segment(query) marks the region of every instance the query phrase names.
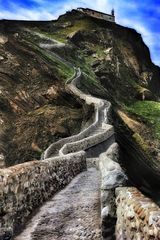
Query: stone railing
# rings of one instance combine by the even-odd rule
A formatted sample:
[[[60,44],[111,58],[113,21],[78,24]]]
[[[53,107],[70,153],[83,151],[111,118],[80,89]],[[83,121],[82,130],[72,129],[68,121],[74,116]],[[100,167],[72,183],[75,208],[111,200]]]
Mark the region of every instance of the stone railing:
[[[50,145],[45,151],[43,155],[43,159],[49,158],[50,156],[54,155],[58,155],[60,149],[67,143],[69,143],[81,140],[82,139],[87,137],[90,133],[96,129],[99,123],[98,120],[98,109],[96,109],[95,112],[95,120],[93,124],[92,124],[87,128],[83,130],[79,133],[75,135],[62,139]]]
[[[117,212],[116,237],[117,240],[125,239],[129,239],[142,240],[140,239],[149,240],[153,239],[157,240],[160,239],[160,208],[150,199],[146,197],[135,188],[133,187],[123,187],[121,188],[117,188],[116,192],[117,200],[116,198]]]
[[[95,109],[95,120],[90,126],[83,130],[78,134],[61,140],[50,145],[43,155],[43,161],[34,161],[18,165],[5,169],[0,170],[0,239],[9,239],[20,225],[23,225],[27,218],[34,210],[37,207],[70,182],[77,174],[86,169],[86,153],[83,151],[105,141],[114,134],[113,126],[108,124],[108,116],[110,112],[110,103],[104,100],[93,97],[82,92],[77,87],[80,83],[82,75],[80,68],[66,86],[68,90],[88,104],[93,104]],[[120,166],[117,162],[114,155],[118,148],[115,143],[106,152],[101,154],[99,160],[99,167],[101,174],[101,204],[102,226],[102,232],[104,239],[112,239],[115,231],[114,227],[116,226],[116,239],[159,239],[159,229],[160,219],[159,208],[150,200],[139,193],[137,189],[123,188],[118,188],[117,192],[117,214],[116,216],[115,193],[115,189],[120,186],[124,186],[126,179],[127,179]],[[125,213],[126,211],[133,214],[127,215]]]
[[[126,177],[123,171],[117,161],[117,145],[113,144],[106,152],[100,155],[99,162],[99,167],[101,174],[101,199],[102,231],[104,239],[113,239],[116,224],[116,234],[115,238],[118,240],[133,239],[137,240],[146,239],[160,239],[160,211],[158,206],[151,200],[147,198],[135,188],[125,188],[127,187],[117,188],[117,187],[125,185]],[[78,72],[75,70],[76,75],[67,81],[66,88],[75,95],[86,102],[88,104],[94,104],[95,110],[95,121],[87,128],[82,131],[78,134],[61,140],[49,146],[49,148],[44,152],[43,159],[46,159],[42,162],[50,161],[49,157],[59,155],[59,158],[52,158],[53,162],[57,159],[61,160],[67,157],[71,160],[73,156],[77,157],[77,151],[81,149],[86,149],[107,139],[113,132],[112,126],[108,125],[108,116],[110,112],[110,103],[104,100],[93,97],[84,93],[76,87],[80,84],[81,76],[81,72],[79,68]],[[71,67],[73,66],[59,56],[53,53],[59,60]],[[96,131],[100,126],[103,132],[92,135],[92,132]],[[117,196],[116,205],[115,203],[115,191]],[[117,215],[116,212],[116,207],[117,205]],[[117,223],[115,222],[117,217]]]

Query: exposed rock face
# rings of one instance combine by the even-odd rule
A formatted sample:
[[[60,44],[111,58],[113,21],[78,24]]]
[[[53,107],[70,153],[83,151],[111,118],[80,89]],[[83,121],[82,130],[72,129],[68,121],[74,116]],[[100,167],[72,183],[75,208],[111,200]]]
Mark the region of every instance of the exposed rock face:
[[[8,37],[4,35],[1,34],[0,37],[0,44],[2,45],[8,42]],[[2,57],[1,59],[3,60]]]
[[[22,225],[33,209],[63,187],[78,173],[86,168],[86,156],[85,152],[80,150],[84,150],[108,139],[112,135],[114,134],[113,127],[108,124],[107,112],[110,110],[110,103],[106,101],[85,94],[77,88],[76,84],[79,82],[82,76],[81,70],[79,69],[69,85],[69,90],[88,104],[94,104],[95,110],[95,122],[93,123],[87,128],[83,130],[78,134],[70,137],[72,143],[68,143],[68,138],[64,139],[63,146],[61,146],[58,153],[58,157],[52,157],[53,152],[51,148],[55,148],[53,143],[46,151],[47,154],[44,154],[44,161],[33,161],[26,163],[17,165],[0,171],[2,184],[1,192],[2,200],[1,210],[2,220],[1,226],[2,230],[2,237],[8,236],[8,234],[12,235],[16,230],[17,224]],[[16,174],[16,181],[13,180]],[[100,132],[96,132],[96,130],[100,130]],[[79,141],[79,137],[83,138]],[[98,238],[99,236],[99,229],[98,231]],[[24,195],[21,193],[25,192]],[[10,199],[12,200],[10,204]]]
[[[61,22],[71,21],[74,27],[72,32],[72,28],[66,27],[65,30],[68,34],[70,31],[70,40],[85,53],[85,57],[89,59],[95,73],[100,79],[102,85],[110,92],[108,96],[109,98],[114,93],[114,100],[127,100],[127,96],[131,99],[136,98],[139,93],[138,86],[140,86],[150,90],[154,96],[155,95],[159,96],[160,80],[159,82],[160,71],[159,67],[155,66],[151,61],[149,50],[143,41],[141,35],[134,30],[115,24],[99,20],[95,18],[90,18],[76,11],[71,12],[62,16],[55,25],[60,28],[56,31],[62,36],[60,25]],[[81,23],[82,27],[78,27]],[[54,27],[50,31],[54,31]],[[63,36],[65,39],[65,31]],[[98,60],[100,64],[97,64]],[[118,86],[118,92],[117,89],[117,84]]]
[[[7,127],[3,126],[4,137],[10,131],[10,139],[5,139],[2,144],[2,151],[6,156],[10,163],[18,162],[28,160],[39,157],[39,153],[34,151],[31,147],[33,143],[37,144],[39,148],[43,150],[51,141],[56,140],[60,137],[65,137],[77,131],[81,126],[82,120],[82,108],[73,102],[70,96],[66,96],[63,90],[63,84],[61,80],[67,78],[61,73],[65,71],[61,67],[57,69],[57,63],[51,63],[51,54],[49,60],[38,46],[46,46],[49,42],[53,42],[51,50],[68,60],[76,66],[80,66],[90,80],[82,83],[82,89],[101,97],[108,99],[121,106],[127,102],[132,102],[138,99],[156,99],[159,95],[160,83],[159,79],[160,73],[160,69],[151,62],[149,50],[145,45],[140,35],[135,30],[126,28],[114,23],[110,23],[105,21],[90,17],[78,11],[74,10],[62,16],[57,21],[49,22],[1,22],[2,28],[1,39],[2,37],[1,52],[0,52],[3,71],[1,73],[4,84],[2,89],[3,95],[0,99],[3,109],[7,108],[9,113],[13,112],[12,117],[3,112],[3,120],[8,119],[7,123]],[[46,117],[50,111],[50,104],[57,107],[52,116]],[[29,129],[27,122],[31,120],[38,127]],[[44,125],[45,131],[41,132],[41,136],[37,136],[38,129]],[[59,127],[55,126],[57,118],[62,120]],[[67,119],[64,113],[69,111],[71,118]],[[41,111],[41,107],[49,106],[49,110]],[[57,115],[61,105],[63,114]],[[14,118],[16,123],[14,128],[12,128],[12,120]],[[22,128],[26,132],[22,140]],[[33,138],[29,133],[35,130]],[[14,82],[11,92],[11,81]],[[81,111],[73,110],[73,106]],[[72,132],[67,129],[76,129]],[[28,153],[27,158],[22,157]],[[24,143],[19,146],[24,138]],[[13,150],[10,152],[6,151],[9,149]],[[35,111],[40,108],[40,112]],[[27,125],[27,129],[23,127]],[[14,150],[18,147],[18,151]]]
[[[75,45],[76,57],[72,53],[69,57],[76,60],[85,72],[86,76],[89,74],[88,81],[83,81],[80,87],[85,91],[105,99],[109,99],[113,104],[115,110],[120,109],[128,116],[129,114],[130,127],[136,122],[137,124],[136,128],[130,128],[130,133],[128,137],[138,133],[143,138],[145,143],[150,151],[145,152],[142,145],[138,144],[131,153],[136,156],[136,152],[140,147],[142,154],[146,156],[142,158],[144,163],[143,166],[148,164],[150,161],[150,165],[153,169],[148,172],[156,172],[159,179],[159,170],[160,163],[158,155],[159,153],[159,140],[154,134],[154,125],[141,116],[128,113],[127,107],[139,100],[142,102],[147,99],[150,100],[158,100],[160,95],[160,68],[152,63],[148,47],[144,43],[142,37],[135,30],[123,27],[117,24],[107,23],[105,21],[101,21],[95,18],[87,17],[82,14],[73,11],[61,17],[55,25],[58,28],[56,33],[61,35],[65,39],[69,33],[74,33],[70,38],[70,44]],[[71,27],[66,27],[65,30],[60,27],[60,22],[66,22],[69,21],[74,25]],[[118,131],[125,123],[115,116],[114,120],[119,126]],[[146,180],[143,179],[144,175],[143,174],[138,176],[139,184],[145,185]],[[130,161],[134,166],[134,161],[131,155],[127,155]],[[119,132],[123,135],[128,134],[124,127],[124,132]],[[128,145],[122,144],[126,152]],[[67,58],[68,53],[63,53],[66,58]],[[137,141],[132,138],[133,142]],[[148,174],[147,177],[152,183],[152,180],[148,178]],[[127,158],[126,161],[127,166]]]
[[[128,107],[138,101],[152,100],[157,101],[160,95],[160,68],[152,63],[149,50],[147,46],[144,43],[141,35],[134,30],[94,18],[85,16],[85,15],[74,10],[62,16],[54,23],[54,27],[48,24],[50,34],[53,33],[57,36],[61,36],[69,45],[73,47],[75,53],[66,51],[60,52],[65,58],[80,66],[88,77],[87,81],[82,82],[81,88],[85,91],[95,95],[106,99],[110,99],[116,109],[121,109],[128,114]],[[148,122],[143,116],[140,116],[136,113],[130,116],[131,120],[135,120],[139,122],[140,126],[135,133],[140,134],[151,150],[150,154],[145,157],[150,160],[151,164],[154,160],[160,164],[158,153],[159,144],[157,138],[154,134],[154,125],[152,122]],[[66,24],[66,27],[62,27],[61,23]],[[69,37],[69,41],[65,40]],[[70,23],[69,28],[67,23]],[[134,131],[132,128],[130,132]]]

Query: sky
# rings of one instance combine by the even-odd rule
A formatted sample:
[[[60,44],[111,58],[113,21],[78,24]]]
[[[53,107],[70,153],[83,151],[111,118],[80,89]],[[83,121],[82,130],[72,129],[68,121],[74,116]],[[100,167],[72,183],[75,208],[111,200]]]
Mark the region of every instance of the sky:
[[[152,59],[155,64],[160,66],[160,26],[159,22],[160,10],[160,0],[102,0],[0,0],[0,19],[38,20],[51,20],[56,19],[59,15],[63,14],[67,11],[79,7],[85,7],[90,8],[108,13],[110,13],[112,8],[116,9],[115,10],[116,22],[121,25],[133,28],[137,30],[137,32],[141,33],[144,41],[150,49]]]

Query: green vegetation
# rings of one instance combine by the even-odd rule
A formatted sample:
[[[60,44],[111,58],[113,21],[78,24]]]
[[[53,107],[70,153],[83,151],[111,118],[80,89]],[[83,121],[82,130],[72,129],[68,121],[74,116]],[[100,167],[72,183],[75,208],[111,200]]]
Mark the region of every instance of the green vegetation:
[[[28,39],[27,38],[27,42],[31,45],[34,50],[40,54],[46,59],[52,63],[53,63],[53,66],[55,74],[59,78],[64,80],[65,82],[74,75],[74,69],[66,64],[60,60],[56,54],[52,53],[49,52],[44,50],[34,43],[32,40]]]
[[[99,82],[97,78],[96,77],[95,72],[94,74],[93,70],[90,65],[86,60],[84,56],[81,54],[79,52],[79,55],[81,55],[81,61],[77,61],[76,66],[80,67],[84,73],[89,77],[86,78],[90,79],[91,82],[97,83]]]
[[[33,31],[33,35],[35,33],[39,33],[43,35],[44,35],[44,37],[50,38],[54,40],[56,40],[63,43],[66,43],[66,39],[65,38],[60,36],[60,34],[55,31],[49,32],[44,31],[37,27],[33,27],[35,28],[32,28],[32,30],[30,28],[30,32],[31,31]]]
[[[143,150],[143,151],[147,153],[148,151],[149,150],[147,145],[143,139],[138,133],[134,133],[132,137],[133,137],[133,138],[138,144],[139,145],[140,145]]]
[[[127,110],[130,112],[135,114],[145,120],[148,125],[152,127],[153,131],[154,137],[160,139],[160,103],[152,101],[137,101],[137,102],[127,107]]]
[[[141,94],[145,93],[146,92],[150,93],[150,89],[149,91],[148,89],[143,87],[139,85],[137,85],[137,92]]]
[[[95,25],[96,24],[92,22],[94,21],[89,21],[88,19],[87,21],[84,19],[80,19],[82,20],[77,20],[73,22],[75,23],[70,26],[63,28],[59,29],[58,34],[58,35],[66,37],[70,34],[81,30],[90,30],[94,29]]]
[[[39,50],[42,54],[43,55],[47,58],[54,63],[54,68],[55,66],[58,72],[58,77],[61,78],[66,81],[74,75],[74,69],[71,67],[70,67],[64,63],[53,54],[50,54],[50,53],[39,48]]]
[[[67,41],[67,37],[71,34],[81,30],[85,30],[86,31],[91,30],[95,27],[95,23],[94,22],[90,20],[86,20],[84,19],[78,20],[72,19],[72,21],[70,22],[66,22],[66,26],[64,27],[58,24],[57,26],[55,22],[55,24],[51,26],[51,29],[41,29],[37,27],[33,27],[32,30],[34,32],[36,32],[42,34],[47,37],[54,39],[63,43],[66,43]],[[64,21],[63,24],[65,24]]]

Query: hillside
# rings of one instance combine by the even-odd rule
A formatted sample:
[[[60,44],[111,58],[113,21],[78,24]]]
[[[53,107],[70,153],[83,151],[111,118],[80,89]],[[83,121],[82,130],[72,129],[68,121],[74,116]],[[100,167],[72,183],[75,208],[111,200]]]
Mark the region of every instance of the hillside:
[[[57,59],[49,54],[45,54],[39,47],[30,43],[21,35],[22,31],[20,29],[20,33],[13,34],[7,24],[6,25],[1,22],[0,24],[3,25],[4,29],[0,36],[0,79],[1,83],[0,86],[1,90],[0,95],[0,113],[1,125],[0,140],[1,164],[3,167],[5,157],[5,163],[7,166],[22,162],[40,158],[42,151],[46,149],[48,145],[57,140],[71,135],[78,132],[83,124],[87,121],[88,115],[92,115],[92,110],[87,107],[81,102],[76,99],[65,91],[65,81],[71,77],[74,73],[73,69],[65,64],[63,64]]]
[[[158,122],[160,105],[158,101],[160,96],[160,68],[152,63],[150,56],[149,50],[143,41],[141,35],[134,30],[120,26],[120,25],[93,18],[85,15],[75,10],[74,10],[59,17],[59,20],[48,22],[21,22],[1,21],[2,28],[1,47],[1,84],[3,90],[1,96],[1,114],[3,122],[3,126],[1,148],[9,162],[13,164],[22,160],[30,160],[40,155],[41,151],[45,149],[53,140],[70,135],[79,130],[83,121],[89,119],[88,109],[83,109],[81,103],[75,101],[72,96],[66,93],[64,87],[66,79],[71,77],[73,73],[73,68],[66,63],[62,64],[57,59],[55,54],[68,61],[83,71],[84,79],[80,86],[83,91],[88,92],[94,95],[111,101],[114,109],[113,118],[113,122],[117,130],[117,138],[121,146],[122,139],[126,142],[124,151],[126,151],[128,146],[128,140],[132,141],[133,145],[143,153],[146,162],[151,165],[160,165],[159,143],[160,131]],[[39,153],[34,152],[33,148],[38,148]],[[81,116],[85,113],[84,117]]]

